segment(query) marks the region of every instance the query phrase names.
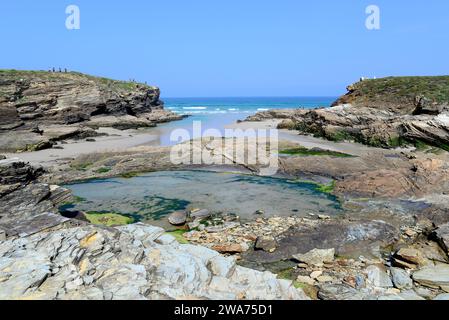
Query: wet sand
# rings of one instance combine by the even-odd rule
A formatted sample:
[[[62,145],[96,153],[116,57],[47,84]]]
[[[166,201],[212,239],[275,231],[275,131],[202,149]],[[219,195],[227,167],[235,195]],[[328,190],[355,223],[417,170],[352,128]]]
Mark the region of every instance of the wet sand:
[[[130,148],[141,146],[165,146],[167,138],[171,131],[179,126],[172,124],[163,124],[157,127],[134,130],[127,130],[123,131],[110,128],[100,128],[98,131],[109,135],[96,137],[95,141],[89,142],[85,140],[67,140],[66,144],[57,143],[61,149],[55,148],[43,150],[35,152],[15,153],[5,153],[8,158],[17,157],[30,163],[46,167],[75,158],[80,155],[97,152],[118,151],[123,151]],[[307,148],[318,148],[350,154],[355,156],[359,156],[373,151],[385,153],[391,153],[395,151],[370,147],[356,143],[339,142],[339,143],[304,135],[299,135],[297,132],[288,130],[278,130],[279,136],[279,140],[297,144]],[[259,122],[244,122],[225,125],[224,128],[229,129],[276,129],[279,120],[267,120]],[[186,123],[180,124],[179,127],[185,127]]]
[[[307,148],[317,148],[349,154],[355,156],[360,156],[369,152],[375,151],[389,154],[395,151],[372,147],[370,147],[362,144],[349,142],[335,142],[306,135],[301,135],[296,131],[282,129],[278,131],[280,141],[286,141],[300,145]],[[249,129],[276,129],[281,120],[265,120],[267,121],[253,122],[242,122],[226,126],[226,128],[233,129],[240,129],[244,130]],[[396,149],[396,151],[402,151],[407,149]]]

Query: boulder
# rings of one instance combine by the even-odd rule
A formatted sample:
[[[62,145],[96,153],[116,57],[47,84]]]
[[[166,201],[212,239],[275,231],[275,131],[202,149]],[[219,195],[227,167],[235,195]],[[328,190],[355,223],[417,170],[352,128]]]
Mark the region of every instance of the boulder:
[[[332,301],[341,300],[363,300],[365,296],[355,289],[347,285],[341,284],[329,284],[327,285],[322,285],[318,293],[318,297],[322,300],[334,300]]]
[[[400,248],[402,249],[398,250],[394,256],[394,261],[395,265],[402,267],[410,268],[414,268],[417,266],[424,266],[428,264],[429,262],[425,257],[423,253],[417,249],[413,248]]]
[[[413,282],[410,276],[405,270],[397,268],[392,267],[390,270],[391,275],[394,286],[399,289],[412,289],[413,285]]]
[[[254,246],[255,250],[262,250],[268,252],[274,252],[276,249],[278,245],[276,240],[274,237],[266,236],[261,236],[257,238]]]
[[[196,220],[203,220],[208,218],[212,215],[211,214],[207,209],[198,209],[190,212],[190,215],[191,219]]]
[[[184,225],[186,223],[187,219],[187,212],[185,211],[177,211],[173,213],[168,217],[168,219],[169,223],[176,226]]]
[[[393,284],[387,272],[380,267],[375,265],[370,265],[372,266],[367,267],[365,271],[367,275],[367,283],[375,287],[386,288],[392,288]]]
[[[298,261],[301,262],[308,264],[308,265],[321,266],[325,263],[330,263],[334,261],[335,255],[335,249],[314,249],[304,254],[299,254],[293,255],[293,258]]]

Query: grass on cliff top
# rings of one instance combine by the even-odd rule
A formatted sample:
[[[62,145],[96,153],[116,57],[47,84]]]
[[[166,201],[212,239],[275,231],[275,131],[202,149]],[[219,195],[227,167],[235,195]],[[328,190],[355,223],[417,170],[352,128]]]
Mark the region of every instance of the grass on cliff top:
[[[102,225],[111,227],[114,226],[119,226],[131,224],[135,222],[135,220],[131,217],[130,217],[115,213],[104,213],[100,212],[90,211],[85,214],[86,218],[88,219],[90,223],[97,225]]]
[[[449,76],[411,76],[407,77],[391,77],[376,79],[368,79],[357,83],[354,87],[362,95],[372,98],[380,96],[386,96],[389,100],[398,99],[396,100],[410,99],[414,99],[416,95],[423,95],[427,98],[440,103],[445,102],[449,102]]]
[[[145,84],[132,81],[123,81],[89,75],[78,72],[52,72],[41,70],[26,70],[4,69],[0,69],[0,80],[19,80],[21,79],[29,81],[50,81],[48,82],[57,81],[67,81],[67,80],[84,82],[89,81],[93,81],[98,85],[106,89],[119,92],[127,92],[135,90],[138,86],[141,87],[156,88]]]

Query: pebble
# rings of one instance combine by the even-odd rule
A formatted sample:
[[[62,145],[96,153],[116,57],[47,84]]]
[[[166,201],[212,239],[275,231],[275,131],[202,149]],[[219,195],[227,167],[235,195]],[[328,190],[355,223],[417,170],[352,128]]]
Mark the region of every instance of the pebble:
[[[310,285],[315,285],[315,280],[310,277],[306,276],[301,276],[301,275],[297,277],[297,280],[298,282]]]
[[[322,275],[323,273],[323,271],[315,271],[310,274],[310,278],[315,279],[316,279]]]
[[[334,278],[330,276],[326,275],[322,275],[317,278],[317,281],[321,283],[328,283],[334,281]]]

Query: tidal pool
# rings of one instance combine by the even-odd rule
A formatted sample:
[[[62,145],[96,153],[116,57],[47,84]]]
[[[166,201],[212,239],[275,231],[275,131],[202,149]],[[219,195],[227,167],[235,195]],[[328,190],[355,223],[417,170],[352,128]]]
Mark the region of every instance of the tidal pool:
[[[118,213],[132,216],[138,221],[142,221],[165,227],[167,226],[167,215],[175,211],[185,209],[203,208],[218,214],[237,214],[243,221],[257,218],[256,211],[262,210],[265,217],[276,216],[288,216],[295,215],[306,216],[310,213],[332,215],[340,213],[339,202],[331,195],[318,191],[315,184],[268,177],[262,177],[244,174],[200,171],[165,171],[144,174],[131,178],[116,178],[96,180],[80,183],[66,185],[81,201],[64,207],[65,210],[91,211],[109,213]]]

